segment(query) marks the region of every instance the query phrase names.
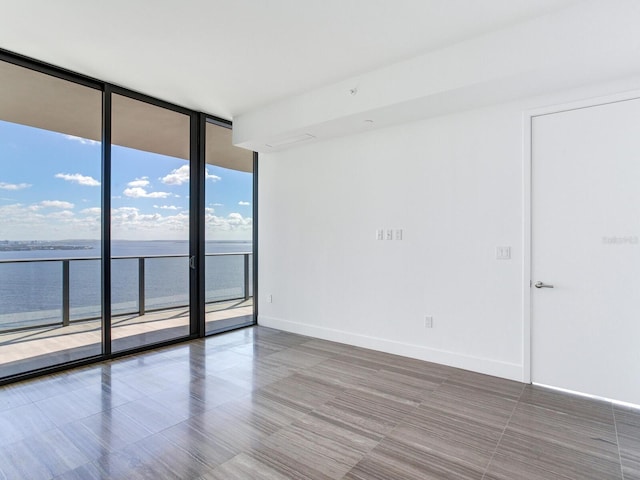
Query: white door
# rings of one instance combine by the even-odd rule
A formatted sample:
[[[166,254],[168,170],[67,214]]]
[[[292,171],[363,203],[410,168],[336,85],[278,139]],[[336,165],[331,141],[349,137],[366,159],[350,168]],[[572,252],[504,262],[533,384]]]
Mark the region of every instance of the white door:
[[[640,405],[640,99],[630,100],[534,117],[532,121],[532,285],[541,282],[554,288],[532,286],[531,351],[532,382]]]

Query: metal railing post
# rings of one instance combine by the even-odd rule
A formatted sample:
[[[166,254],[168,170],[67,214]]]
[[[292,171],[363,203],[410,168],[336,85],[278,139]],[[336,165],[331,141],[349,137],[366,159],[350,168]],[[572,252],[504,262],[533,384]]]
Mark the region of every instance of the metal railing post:
[[[143,316],[145,313],[145,257],[139,257],[138,260],[138,312],[139,316]]]
[[[69,326],[70,320],[70,284],[69,263],[69,259],[62,260],[62,323],[63,327]]]
[[[247,300],[250,298],[249,291],[249,284],[250,286],[249,277],[249,254],[244,253],[246,254],[243,255],[244,259],[244,299]]]

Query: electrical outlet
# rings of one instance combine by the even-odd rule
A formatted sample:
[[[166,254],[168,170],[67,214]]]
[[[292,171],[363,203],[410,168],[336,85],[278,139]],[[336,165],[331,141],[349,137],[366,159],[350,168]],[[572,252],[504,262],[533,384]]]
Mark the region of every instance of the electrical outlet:
[[[384,230],[380,229],[376,230],[376,239],[379,240],[383,240],[384,238]]]
[[[396,229],[395,234],[396,240],[402,240],[403,236],[403,230],[401,229]]]
[[[433,316],[425,316],[424,323],[425,328],[433,328]]]
[[[273,301],[273,297],[271,294],[267,296],[267,303],[272,303]]]

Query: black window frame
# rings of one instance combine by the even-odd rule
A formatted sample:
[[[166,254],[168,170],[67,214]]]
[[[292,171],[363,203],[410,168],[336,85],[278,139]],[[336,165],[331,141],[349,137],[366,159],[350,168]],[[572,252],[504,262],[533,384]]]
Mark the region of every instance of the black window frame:
[[[231,121],[165,101],[131,89],[87,76],[0,48],[0,61],[6,62],[67,81],[97,90],[102,92],[102,171],[101,278],[102,326],[102,354],[62,363],[0,378],[0,385],[6,384],[31,378],[179,343],[207,336],[205,326],[205,214],[204,201],[206,160],[205,155],[206,124],[211,123],[231,129],[233,125]],[[189,140],[190,144],[190,204],[189,208],[190,228],[189,255],[195,258],[195,269],[191,269],[189,285],[190,309],[190,335],[116,352],[111,351],[111,155],[112,101],[114,93],[186,115],[190,118]],[[253,151],[253,219],[252,223],[253,289],[253,325],[257,325],[258,313],[258,203],[258,153]],[[244,325],[239,327],[232,327],[225,331],[248,327]]]

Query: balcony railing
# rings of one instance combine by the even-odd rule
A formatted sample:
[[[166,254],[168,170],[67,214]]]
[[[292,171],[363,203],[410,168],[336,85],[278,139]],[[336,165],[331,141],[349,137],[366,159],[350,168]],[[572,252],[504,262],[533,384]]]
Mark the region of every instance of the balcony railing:
[[[4,332],[54,326],[68,326],[72,323],[100,318],[100,257],[82,257],[78,258],[17,259],[0,260],[0,268],[10,265],[27,264],[31,266],[40,263],[50,265],[57,262],[61,267],[57,276],[51,269],[31,269],[30,275],[23,275],[22,285],[11,283],[13,294],[3,294],[0,314],[0,332]],[[148,312],[187,307],[189,303],[189,255],[148,255],[144,256],[112,256],[112,315],[144,315]],[[205,254],[205,304],[235,300],[249,300],[252,296],[251,252]],[[76,276],[76,288],[85,290],[76,295],[76,303],[80,302],[78,296],[84,296],[82,306],[73,307],[72,270],[73,265],[82,266]],[[33,306],[38,303],[38,296],[53,296],[55,288],[59,291],[58,308],[51,308],[51,304],[57,301],[50,299],[48,307],[44,300],[39,309]],[[11,307],[11,302],[25,301],[29,304],[14,312],[3,311]],[[4,286],[16,280],[0,270],[0,275],[5,275]],[[48,283],[42,286],[34,285],[32,292],[24,291],[29,284]],[[47,295],[38,295],[38,288],[48,289]],[[87,266],[94,261],[95,265]]]

